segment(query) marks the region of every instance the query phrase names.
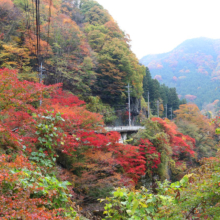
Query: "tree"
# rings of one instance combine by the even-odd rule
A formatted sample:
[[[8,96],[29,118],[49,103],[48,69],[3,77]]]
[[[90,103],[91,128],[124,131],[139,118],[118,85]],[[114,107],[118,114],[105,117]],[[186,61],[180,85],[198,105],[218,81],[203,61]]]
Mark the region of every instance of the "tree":
[[[110,198],[106,198],[107,204],[106,202],[104,214],[106,214],[105,219],[127,219],[131,218],[142,219],[169,219],[173,220],[180,219],[218,219],[220,214],[219,201],[220,197],[219,196],[219,155],[218,156],[201,160],[201,166],[197,168],[192,168],[181,180],[170,184],[168,181],[161,182],[157,181],[158,186],[155,193],[152,192],[144,187],[138,190],[132,190],[124,188],[118,188],[115,190]]]
[[[176,118],[175,120],[181,132],[192,137],[196,140],[196,149],[195,149],[198,154],[198,158],[210,156],[214,155],[216,151],[215,146],[217,143],[215,137],[215,130],[214,125],[210,125],[210,120],[206,118],[201,113],[199,109],[195,104],[189,103],[190,104],[186,104],[180,105],[180,108],[174,112],[176,114]]]
[[[177,126],[172,122],[168,120],[169,119],[164,120],[160,118],[153,117],[152,119],[147,119],[144,124],[145,125],[145,129],[139,131],[134,137],[134,141],[135,145],[139,145],[142,139],[146,140],[149,146],[150,142],[155,149],[155,152],[158,152],[160,155],[160,163],[157,169],[150,169],[148,166],[148,170],[151,170],[151,174],[145,177],[151,179],[154,175],[159,175],[159,178],[163,180],[166,179],[176,179],[185,169],[186,171],[186,166],[192,164],[191,160],[195,155],[194,148],[195,140],[189,136],[183,134],[179,132]]]
[[[146,68],[146,75],[144,76],[143,83],[143,89],[144,91],[143,96],[146,102],[148,101],[148,90],[149,92],[150,102],[150,106],[154,115],[157,115],[157,103],[159,100],[160,104],[160,110],[163,112],[160,112],[160,116],[166,116],[166,114],[162,109],[164,110],[165,105],[167,105],[167,110],[168,110],[172,107],[173,110],[175,110],[179,108],[180,101],[177,94],[176,89],[177,88],[170,88],[164,84],[160,85],[157,79],[152,79],[152,78],[148,68]]]
[[[143,96],[146,102],[148,99],[148,91],[150,91],[150,85],[152,78],[148,67],[146,67],[146,74],[143,79],[143,89],[144,91]]]

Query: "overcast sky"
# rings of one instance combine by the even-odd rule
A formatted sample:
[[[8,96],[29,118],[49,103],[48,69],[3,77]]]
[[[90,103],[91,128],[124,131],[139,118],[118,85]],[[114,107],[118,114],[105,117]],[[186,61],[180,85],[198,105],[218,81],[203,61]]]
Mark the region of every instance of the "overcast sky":
[[[198,37],[206,37],[215,39],[220,38],[220,0],[96,0],[106,9],[107,9],[123,31],[130,35],[132,41],[131,43],[133,52],[136,54],[139,59],[146,55],[166,52],[170,51],[185,40]]]

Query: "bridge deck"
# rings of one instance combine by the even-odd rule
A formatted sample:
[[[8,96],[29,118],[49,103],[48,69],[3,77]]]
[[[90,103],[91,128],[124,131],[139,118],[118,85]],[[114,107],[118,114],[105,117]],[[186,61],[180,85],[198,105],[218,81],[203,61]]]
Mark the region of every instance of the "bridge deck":
[[[116,127],[106,127],[104,128],[108,131],[126,132],[138,131],[140,129],[144,129],[144,126],[118,126]]]

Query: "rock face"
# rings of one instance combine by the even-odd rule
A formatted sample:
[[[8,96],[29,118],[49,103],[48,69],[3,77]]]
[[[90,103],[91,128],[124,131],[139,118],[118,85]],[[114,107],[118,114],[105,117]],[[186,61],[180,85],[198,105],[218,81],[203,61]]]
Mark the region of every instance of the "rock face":
[[[139,113],[140,115],[141,105],[141,100],[137,98],[133,97],[131,97],[131,123],[133,126],[136,125],[140,125],[140,121],[138,119]]]
[[[141,100],[137,98],[133,97],[131,97],[131,116],[134,117],[139,115],[141,108]]]
[[[220,39],[216,40],[205,38],[196,38],[194,39],[187,40],[170,52],[156,55],[148,55],[142,58],[140,62],[149,68],[153,78],[160,79],[158,80],[161,84],[165,83],[168,87],[176,87],[178,94],[182,97],[194,102],[201,108],[205,102],[211,103],[220,97],[220,89],[215,89],[219,87],[220,73]],[[196,98],[193,100],[187,99],[194,96]]]

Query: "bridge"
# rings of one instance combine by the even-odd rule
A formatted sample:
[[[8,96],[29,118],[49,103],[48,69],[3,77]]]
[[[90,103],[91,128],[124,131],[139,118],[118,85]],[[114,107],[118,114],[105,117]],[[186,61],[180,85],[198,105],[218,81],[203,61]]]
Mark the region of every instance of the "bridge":
[[[129,134],[138,132],[138,130],[146,128],[143,126],[117,126],[115,127],[105,127],[106,131],[116,131],[120,133],[121,134],[121,138],[119,142],[122,143],[124,143],[126,141],[128,133]]]
[[[133,132],[137,131],[136,132],[140,129],[144,129],[144,126],[117,126],[115,127],[105,127],[106,130],[109,131],[125,132]]]

